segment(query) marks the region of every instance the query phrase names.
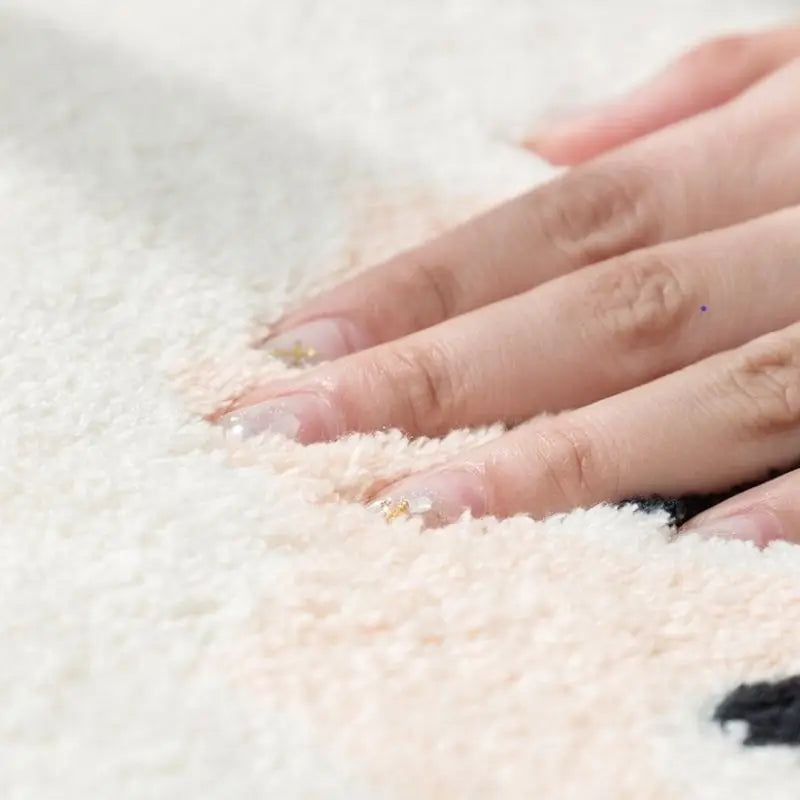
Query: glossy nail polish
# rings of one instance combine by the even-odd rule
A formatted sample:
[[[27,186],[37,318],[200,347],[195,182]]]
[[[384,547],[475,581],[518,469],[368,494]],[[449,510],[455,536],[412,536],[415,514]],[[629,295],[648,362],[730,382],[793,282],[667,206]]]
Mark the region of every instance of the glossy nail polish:
[[[339,421],[331,405],[321,398],[310,393],[295,393],[248,406],[243,406],[223,416],[218,422],[232,441],[241,441],[266,433],[276,433],[304,443],[332,439],[341,433]]]
[[[352,324],[346,320],[337,318],[322,318],[305,323],[266,340],[262,345],[269,353],[284,361],[287,365],[297,367],[315,364],[338,358],[365,346]]]
[[[467,510],[475,517],[484,516],[487,507],[485,487],[479,469],[471,468],[452,468],[407,479],[390,487],[367,506],[372,510],[380,514],[389,522],[402,518],[420,517],[426,527],[439,527],[455,521]]]

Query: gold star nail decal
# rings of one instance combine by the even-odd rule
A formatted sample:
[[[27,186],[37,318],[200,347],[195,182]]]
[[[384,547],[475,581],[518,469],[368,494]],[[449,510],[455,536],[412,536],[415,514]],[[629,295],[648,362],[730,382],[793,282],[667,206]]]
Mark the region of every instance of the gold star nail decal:
[[[370,504],[367,508],[381,513],[386,521],[390,522],[400,517],[408,517],[415,515],[423,514],[431,510],[433,504],[428,498],[422,497],[410,501],[406,499],[402,498],[396,502],[390,498],[384,498]]]
[[[402,500],[394,505],[388,505],[384,510],[384,518],[389,522],[401,516],[410,516],[410,506],[407,500]]]
[[[272,355],[282,359],[293,366],[301,366],[306,362],[316,356],[317,352],[315,348],[304,346],[302,342],[298,340],[291,349],[286,350],[282,349],[275,349],[270,351]]]

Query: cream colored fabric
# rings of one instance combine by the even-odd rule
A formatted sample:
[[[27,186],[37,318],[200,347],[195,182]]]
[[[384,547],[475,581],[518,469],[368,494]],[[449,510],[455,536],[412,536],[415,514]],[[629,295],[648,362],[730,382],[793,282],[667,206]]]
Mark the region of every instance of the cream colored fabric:
[[[515,143],[541,116],[604,97],[651,72],[679,50],[715,32],[775,22],[794,10],[790,0],[568,0],[348,2],[137,0],[4,0],[0,14],[0,779],[7,800],[187,798],[466,798],[795,800],[800,784],[800,754],[787,749],[744,750],[707,721],[715,702],[741,680],[777,677],[800,670],[800,550],[781,544],[762,554],[743,544],[667,542],[665,518],[603,507],[541,522],[465,523],[423,535],[412,521],[386,525],[353,501],[372,478],[433,464],[499,432],[495,429],[411,444],[394,432],[308,447],[270,438],[232,453],[202,415],[255,377],[283,374],[283,368],[249,346],[264,324],[302,298],[393,251],[552,174]]]

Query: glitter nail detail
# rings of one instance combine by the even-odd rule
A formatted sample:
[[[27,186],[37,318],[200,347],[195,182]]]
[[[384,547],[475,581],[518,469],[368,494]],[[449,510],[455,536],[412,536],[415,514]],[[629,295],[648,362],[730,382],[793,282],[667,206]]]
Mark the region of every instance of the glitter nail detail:
[[[270,351],[270,354],[285,361],[292,366],[301,366],[314,358],[317,354],[317,350],[312,347],[305,347],[301,341],[297,340],[291,349],[274,349]]]
[[[413,515],[419,515],[424,514],[431,510],[433,506],[432,501],[426,497],[419,497],[409,500],[402,498],[395,502],[390,496],[376,501],[367,506],[368,509],[382,513],[385,520],[390,522],[400,517],[408,518]]]

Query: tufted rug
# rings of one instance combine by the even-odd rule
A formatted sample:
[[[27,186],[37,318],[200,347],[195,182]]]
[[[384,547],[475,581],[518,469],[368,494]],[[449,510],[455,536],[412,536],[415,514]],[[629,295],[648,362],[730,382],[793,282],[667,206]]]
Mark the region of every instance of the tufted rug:
[[[305,297],[397,250],[551,176],[552,171],[517,143],[541,118],[603,98],[643,78],[682,49],[715,33],[775,23],[797,10],[794,0],[402,0],[228,0],[218,3],[183,0],[2,0],[0,14],[0,795],[6,800],[218,798],[224,800],[491,798],[707,800],[796,800],[800,793],[800,748],[790,742],[800,719],[800,548],[778,543],[762,553],[744,543],[672,540],[669,511],[603,506],[542,520],[468,521],[423,534],[414,520],[387,525],[355,501],[373,479],[435,464],[501,430],[456,431],[441,440],[409,441],[395,431],[304,447],[274,436],[233,449],[203,417],[244,385],[287,370],[252,345],[265,325]]]

